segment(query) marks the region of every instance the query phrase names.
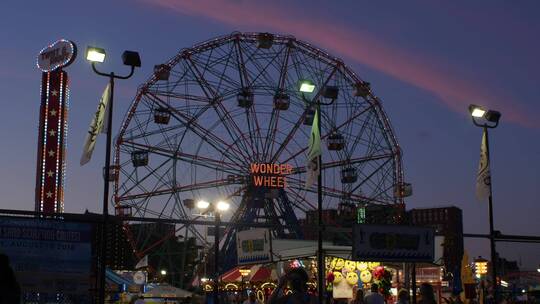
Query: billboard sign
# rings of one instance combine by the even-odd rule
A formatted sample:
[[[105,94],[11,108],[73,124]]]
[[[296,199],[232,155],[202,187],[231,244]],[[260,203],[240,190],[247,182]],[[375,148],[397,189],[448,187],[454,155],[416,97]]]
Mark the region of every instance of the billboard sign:
[[[421,227],[397,225],[384,225],[356,224],[353,229],[353,259],[365,261],[386,261],[409,262],[433,262],[434,256],[434,229],[425,227]]]
[[[241,265],[258,263],[271,262],[272,260],[271,255],[270,234],[268,229],[262,229],[254,229],[242,231],[238,231],[236,234],[238,264]]]
[[[82,223],[73,223],[54,220],[0,217],[0,252],[7,255],[21,287],[22,293],[55,293],[67,295],[88,295],[90,287],[91,253],[91,225]]]

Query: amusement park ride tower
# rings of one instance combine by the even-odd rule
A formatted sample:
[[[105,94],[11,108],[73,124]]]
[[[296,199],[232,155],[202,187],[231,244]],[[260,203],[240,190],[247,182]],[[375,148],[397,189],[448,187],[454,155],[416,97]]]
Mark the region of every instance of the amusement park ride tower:
[[[76,46],[73,42],[66,40],[59,40],[41,50],[37,59],[37,66],[42,72],[40,116],[39,120],[35,199],[35,211],[43,214],[60,213],[64,212],[64,186],[66,163],[65,165],[68,124],[67,123],[69,103],[69,82],[67,73],[62,68],[72,63],[76,56]]]

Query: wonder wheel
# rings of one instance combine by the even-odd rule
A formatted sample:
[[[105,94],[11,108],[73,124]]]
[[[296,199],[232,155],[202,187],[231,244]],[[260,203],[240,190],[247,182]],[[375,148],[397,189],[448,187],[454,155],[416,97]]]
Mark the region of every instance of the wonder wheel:
[[[115,189],[115,207],[119,210],[129,209],[133,216],[166,219],[191,219],[193,203],[200,199],[209,201],[226,200],[231,203],[230,216],[224,216],[232,221],[273,223],[273,236],[281,238],[303,238],[305,231],[300,223],[317,205],[317,183],[305,188],[308,143],[317,101],[330,104],[321,106],[322,190],[324,208],[353,208],[375,204],[395,206],[402,203],[400,193],[403,183],[400,149],[380,102],[373,94],[368,83],[360,78],[340,60],[313,46],[292,37],[262,33],[235,33],[207,41],[181,51],[164,64],[156,66],[153,76],[140,87],[125,118],[116,143],[115,163],[117,170]],[[166,240],[184,235],[184,225],[135,227],[128,225],[130,239],[139,257],[165,249]],[[280,177],[281,183],[254,185],[253,164],[283,164],[282,172],[261,174],[267,177]],[[154,254],[155,262],[171,271],[177,264],[166,254]],[[228,229],[221,246],[223,252],[234,250],[234,229]],[[206,243],[207,238],[201,228],[192,226],[189,234]],[[312,92],[299,92],[299,84],[314,85]],[[234,264],[234,256],[230,255],[226,261],[226,265]]]

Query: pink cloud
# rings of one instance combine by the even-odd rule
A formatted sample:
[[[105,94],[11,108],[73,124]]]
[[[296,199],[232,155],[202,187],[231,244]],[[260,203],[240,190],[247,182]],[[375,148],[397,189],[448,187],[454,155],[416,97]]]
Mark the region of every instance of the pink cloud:
[[[142,0],[148,3],[183,14],[204,17],[233,26],[249,27],[255,30],[268,30],[295,35],[299,39],[313,42],[318,46],[328,50],[337,55],[348,58],[433,94],[449,108],[457,112],[465,114],[467,106],[471,103],[477,103],[498,109],[505,114],[502,119],[527,127],[536,129],[540,128],[538,122],[533,119],[522,106],[496,88],[490,88],[470,79],[463,79],[456,72],[443,68],[444,65],[438,64],[419,55],[408,52],[396,46],[384,42],[366,32],[352,30],[302,15],[294,15],[291,11],[270,2],[257,1],[225,0],[186,0],[182,1],[168,0]]]

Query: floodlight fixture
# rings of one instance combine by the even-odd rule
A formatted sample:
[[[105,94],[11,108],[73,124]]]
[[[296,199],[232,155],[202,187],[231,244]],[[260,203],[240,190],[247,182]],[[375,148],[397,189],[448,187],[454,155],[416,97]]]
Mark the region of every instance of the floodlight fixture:
[[[304,80],[300,80],[299,85],[299,91],[303,93],[312,93],[315,89],[315,85],[312,80],[304,79]]]
[[[210,205],[211,204],[207,201],[203,200],[199,200],[197,203],[197,208],[202,209],[207,209]]]
[[[482,107],[472,104],[470,105],[469,106],[469,111],[473,117],[482,118],[486,114],[486,110]]]
[[[230,208],[230,204],[227,202],[223,201],[219,201],[218,203],[217,201],[217,206],[216,206],[219,211],[226,211]]]
[[[124,65],[125,65],[133,67],[141,67],[141,60],[139,55],[138,52],[132,51],[127,51],[127,50],[122,54],[122,58]]]
[[[104,49],[102,48],[88,46],[86,52],[86,59],[91,62],[97,62],[101,63],[104,62],[104,61],[106,54]]]

